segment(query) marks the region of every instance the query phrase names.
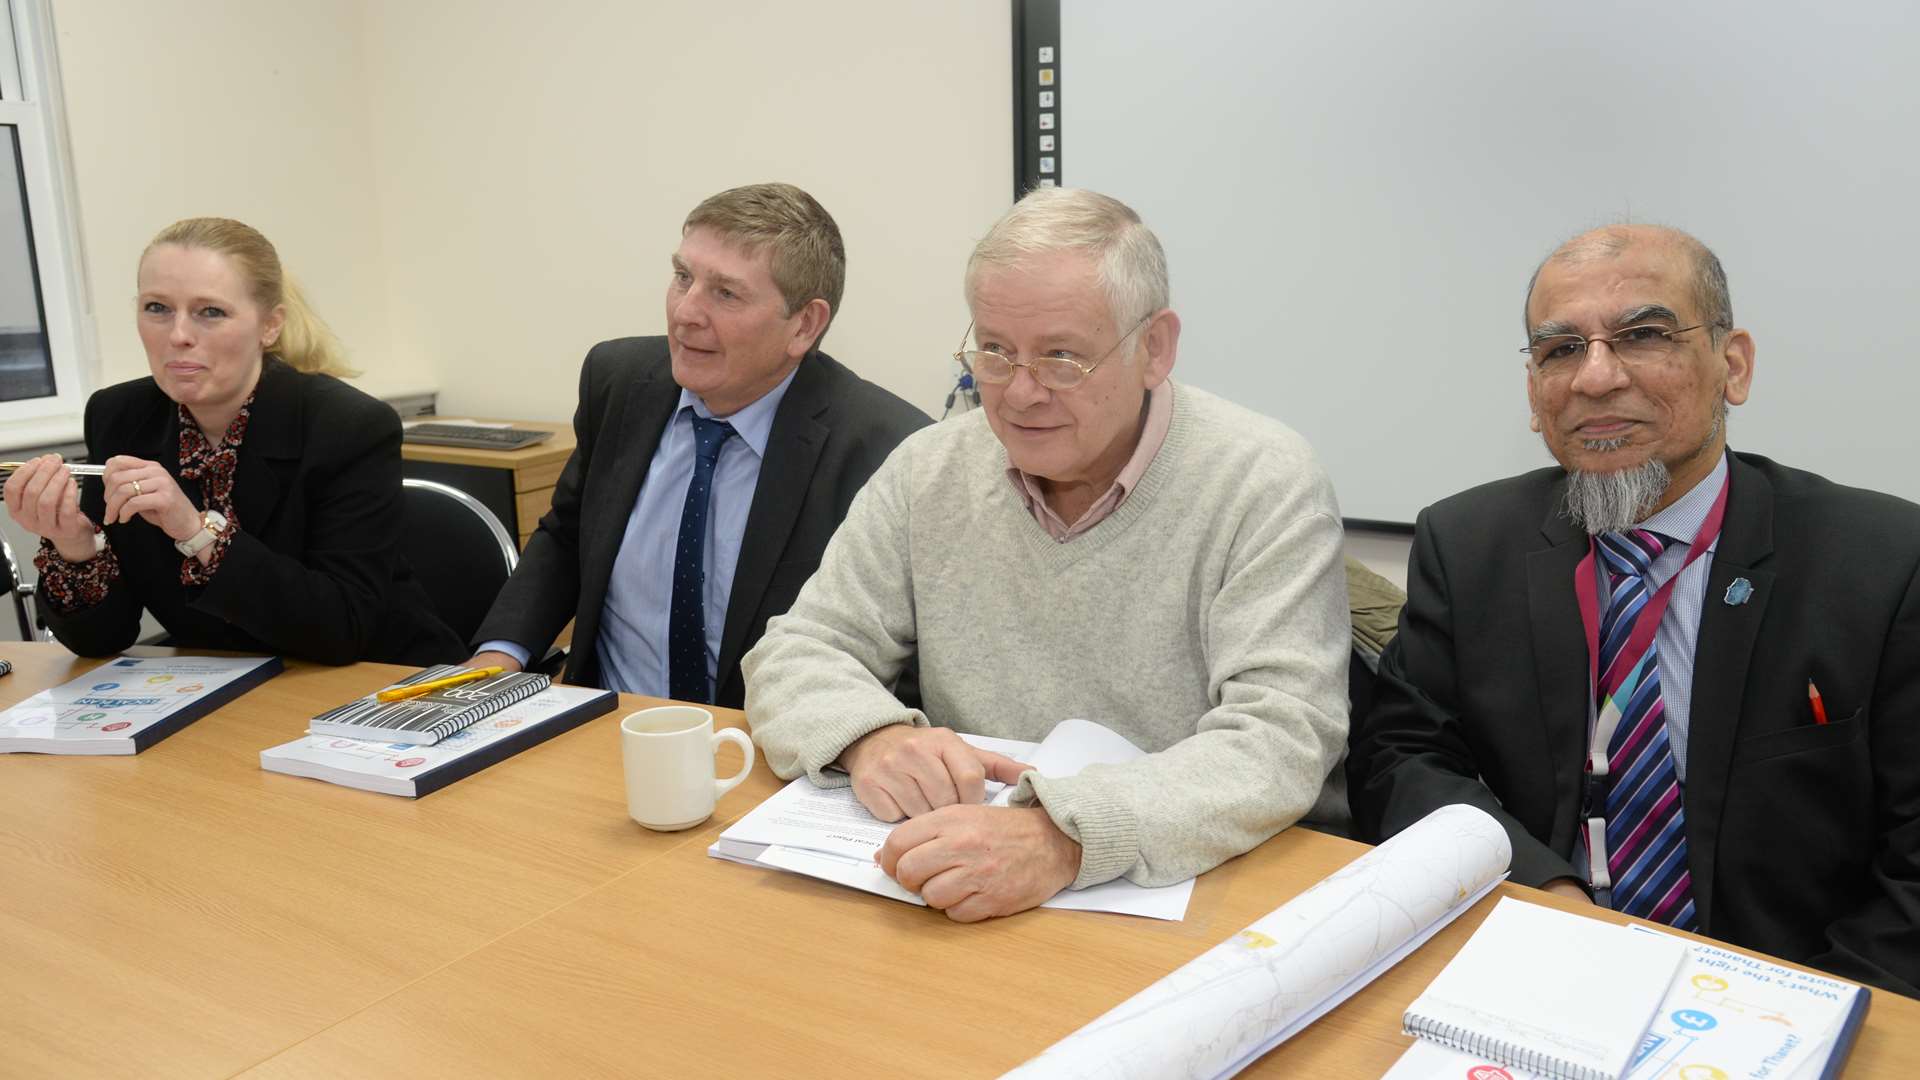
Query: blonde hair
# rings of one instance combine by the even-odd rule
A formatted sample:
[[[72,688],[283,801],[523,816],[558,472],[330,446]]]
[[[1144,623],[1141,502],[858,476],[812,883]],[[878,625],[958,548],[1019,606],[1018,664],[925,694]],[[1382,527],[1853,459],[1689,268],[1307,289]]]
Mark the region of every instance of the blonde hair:
[[[1083,251],[1096,260],[1097,278],[1108,301],[1111,317],[1120,326],[1132,325],[1171,303],[1166,255],[1158,239],[1133,209],[1116,199],[1084,188],[1042,187],[1027,194],[979,241],[968,260],[964,292],[971,301],[981,274],[989,268],[1016,265],[1031,256],[1065,250]]]
[[[237,220],[202,216],[178,221],[161,230],[142,253],[141,262],[156,246],[171,245],[213,251],[231,260],[249,290],[250,296],[265,314],[277,306],[284,307],[284,322],[276,342],[267,351],[301,372],[345,377],[359,374],[345,363],[343,347],[326,323],[309,306],[301,289],[284,270],[274,246],[260,232]]]
[[[846,257],[843,239],[832,216],[807,192],[789,183],[764,183],[735,188],[710,196],[693,209],[683,223],[683,235],[695,228],[708,228],[749,252],[770,248],[770,272],[791,316],[814,298],[825,300],[829,307],[828,325],[839,315],[846,271]],[[813,347],[826,335],[824,326]]]

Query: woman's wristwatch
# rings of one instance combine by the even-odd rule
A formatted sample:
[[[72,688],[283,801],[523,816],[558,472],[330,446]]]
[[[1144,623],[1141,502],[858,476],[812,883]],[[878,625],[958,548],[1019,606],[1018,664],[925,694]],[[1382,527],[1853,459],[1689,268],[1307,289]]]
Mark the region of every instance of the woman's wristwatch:
[[[197,555],[216,540],[228,528],[228,519],[218,511],[209,509],[203,515],[201,529],[189,538],[175,542],[174,546],[183,556],[191,558]]]

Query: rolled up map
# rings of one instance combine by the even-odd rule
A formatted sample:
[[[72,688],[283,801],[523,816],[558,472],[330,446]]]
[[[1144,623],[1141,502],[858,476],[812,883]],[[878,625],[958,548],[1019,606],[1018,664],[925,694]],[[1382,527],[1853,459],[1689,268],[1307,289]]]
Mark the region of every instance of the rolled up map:
[[[1015,1078],[1192,1078],[1202,1080],[1231,1076],[1365,985],[1471,906],[1505,876],[1512,854],[1505,831],[1490,815],[1469,805],[1441,808],[1007,1074]]]

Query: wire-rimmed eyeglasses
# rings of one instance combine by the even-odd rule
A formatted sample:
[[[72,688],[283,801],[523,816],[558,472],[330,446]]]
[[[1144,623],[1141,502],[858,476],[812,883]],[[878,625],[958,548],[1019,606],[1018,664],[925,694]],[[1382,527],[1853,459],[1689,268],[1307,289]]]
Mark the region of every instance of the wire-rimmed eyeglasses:
[[[1579,369],[1593,343],[1605,343],[1621,363],[1630,366],[1648,365],[1666,360],[1680,343],[1677,336],[1703,328],[1704,324],[1677,329],[1654,324],[1640,324],[1621,329],[1609,336],[1585,337],[1573,334],[1554,335],[1541,338],[1518,350],[1531,356],[1535,370],[1546,378],[1570,374]]]
[[[1138,330],[1153,317],[1150,312],[1124,334],[1100,357],[1089,363],[1064,355],[1047,355],[1021,361],[1014,360],[998,352],[986,350],[967,350],[965,346],[975,325],[970,323],[954,358],[979,381],[997,384],[1010,383],[1016,368],[1025,366],[1040,385],[1056,391],[1068,391],[1078,386],[1112,355]]]

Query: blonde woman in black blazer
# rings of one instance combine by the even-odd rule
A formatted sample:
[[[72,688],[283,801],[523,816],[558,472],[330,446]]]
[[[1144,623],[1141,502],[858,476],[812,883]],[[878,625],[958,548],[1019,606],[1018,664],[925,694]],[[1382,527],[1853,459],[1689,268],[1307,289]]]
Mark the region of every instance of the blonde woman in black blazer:
[[[284,276],[272,245],[256,231],[234,220],[203,218],[176,222],[153,240],[140,260],[137,322],[153,375],[98,391],[87,404],[84,432],[91,460],[105,464],[104,477],[79,483],[53,454],[36,459],[7,480],[7,510],[21,526],[41,537],[39,598],[49,626],[60,641],[81,655],[111,655],[135,642],[142,609],[152,612],[175,646],[283,654],[332,664],[364,660],[417,664],[463,660],[466,650],[437,615],[400,555],[400,424],[392,409],[335,378],[345,371],[332,338]]]

